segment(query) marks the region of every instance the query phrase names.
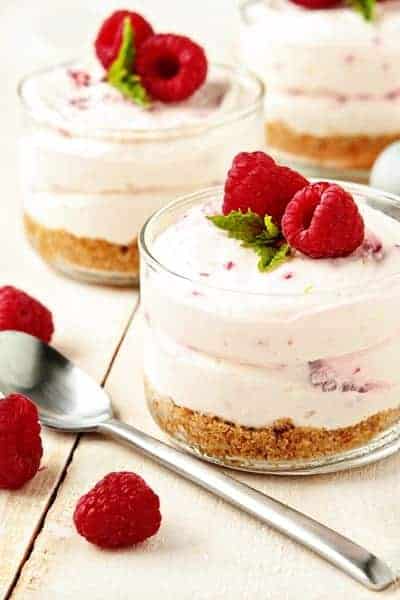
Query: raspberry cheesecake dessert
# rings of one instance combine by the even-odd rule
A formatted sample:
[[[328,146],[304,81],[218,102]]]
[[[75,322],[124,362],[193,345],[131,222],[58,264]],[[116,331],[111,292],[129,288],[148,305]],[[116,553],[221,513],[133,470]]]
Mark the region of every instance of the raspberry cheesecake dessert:
[[[377,156],[386,146],[400,137],[400,72],[398,68],[398,58],[400,50],[400,2],[396,0],[363,2],[357,0],[348,4],[335,0],[254,0],[242,3],[242,29],[241,42],[244,61],[265,80],[267,87],[265,110],[267,142],[272,152],[277,156],[299,166],[314,175],[326,173],[348,178],[367,178],[368,172]]]
[[[255,77],[243,69],[209,63],[200,45],[182,35],[154,33],[152,26],[139,14],[127,11],[117,11],[103,23],[95,42],[96,59],[56,66],[27,77],[19,88],[26,121],[25,134],[21,142],[21,169],[24,197],[24,217],[26,233],[33,246],[47,262],[68,274],[93,281],[115,284],[130,284],[138,279],[137,233],[150,214],[178,195],[220,182],[240,143],[251,149],[262,143],[262,110],[263,86]]]
[[[287,167],[278,166],[268,155],[258,152],[238,154],[233,163],[223,191],[220,187],[197,193],[169,205],[151,218],[141,234],[142,270],[142,297],[146,326],[144,373],[146,392],[151,412],[162,429],[181,444],[207,458],[228,465],[257,470],[269,470],[309,464],[356,452],[363,453],[395,431],[400,414],[398,355],[400,324],[400,246],[399,201],[362,185],[323,182],[311,183]]]

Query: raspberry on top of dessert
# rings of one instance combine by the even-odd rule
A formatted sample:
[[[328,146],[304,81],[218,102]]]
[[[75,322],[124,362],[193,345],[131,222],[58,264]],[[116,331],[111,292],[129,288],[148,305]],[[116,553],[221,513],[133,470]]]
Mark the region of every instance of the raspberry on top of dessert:
[[[398,305],[400,298],[400,224],[388,214],[391,207],[375,192],[363,186],[325,182],[310,183],[291,171],[282,170],[268,155],[243,153],[235,159],[223,192],[219,187],[177,202],[160,212],[161,228],[156,214],[144,232],[142,294],[147,323],[145,358],[147,394],[154,417],[169,433],[206,454],[224,460],[286,460],[327,455],[360,446],[394,423],[400,416],[398,396],[400,383],[397,365],[400,325]],[[279,210],[271,217],[270,200],[274,196]],[[287,181],[297,185],[288,193]],[[154,224],[158,235],[151,234]]]
[[[173,34],[155,34],[151,26],[141,15],[128,11],[116,11],[103,24],[94,43],[99,64],[89,61],[62,66],[46,72],[25,84],[23,95],[43,120],[59,128],[67,136],[79,131],[87,134],[90,128],[99,130],[98,135],[114,129],[129,131],[162,129],[201,122],[215,115],[221,110],[225,112],[236,108],[240,86],[226,73],[213,68],[210,72],[205,53],[201,46],[185,36]]]
[[[167,102],[178,102],[188,99],[206,80],[208,64],[203,48],[186,36],[171,34],[155,34],[151,26],[141,15],[127,11],[116,11],[103,23],[95,42],[96,53],[107,73],[106,80],[122,92],[124,96],[142,105],[150,104],[152,98]]]

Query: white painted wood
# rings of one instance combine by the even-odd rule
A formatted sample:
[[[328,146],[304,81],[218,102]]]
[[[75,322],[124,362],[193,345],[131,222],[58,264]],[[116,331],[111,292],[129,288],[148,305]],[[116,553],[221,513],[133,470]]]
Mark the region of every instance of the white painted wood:
[[[0,79],[1,83],[0,110],[0,285],[11,284],[22,288],[38,297],[54,312],[56,329],[55,345],[89,372],[100,382],[104,376],[137,301],[137,294],[132,291],[121,291],[85,286],[60,277],[46,268],[27,247],[21,231],[16,146],[19,116],[15,89],[19,77],[34,66],[30,63],[29,47],[24,46],[19,25],[21,16],[14,8],[21,8],[21,2],[2,0],[0,8]],[[48,505],[51,495],[57,484],[74,442],[74,436],[58,436],[45,431],[43,437],[44,445],[43,470],[23,490],[10,493],[0,490],[0,599],[5,596],[17,573]]]
[[[23,569],[21,578],[12,596],[13,600],[70,600],[77,598],[128,600],[135,597],[150,600],[277,600],[334,600],[350,597],[362,600],[376,598],[375,594],[366,590],[311,554],[224,503],[110,440],[86,436],[80,444],[43,529],[36,541],[33,554]],[[257,476],[239,476],[244,480],[307,513],[346,534],[398,567],[400,563],[400,456],[359,471],[309,478],[280,478]],[[162,529],[155,538],[132,550],[108,552],[98,550],[76,534],[72,522],[72,515],[77,498],[109,471],[127,469],[140,473],[160,495],[163,517]],[[106,386],[122,418],[153,433],[158,433],[145,408],[141,378],[141,320],[139,316],[133,323],[117,358]],[[399,597],[399,588],[383,593],[387,599]]]
[[[20,236],[10,239],[7,228],[2,222],[0,229],[2,243],[0,255],[0,284],[11,283],[33,293],[47,304],[54,312],[56,331],[54,342],[55,346],[87,371],[100,382],[105,375],[137,301],[137,295],[134,291],[110,290],[86,286],[61,278],[49,271],[24,248],[19,248]],[[22,561],[70,453],[75,436],[59,436],[46,431],[43,435],[44,446],[43,469],[37,477],[20,491],[9,493],[0,490],[0,597],[6,593]],[[4,209],[0,206],[0,219],[4,214]],[[7,259],[12,254],[12,262]]]

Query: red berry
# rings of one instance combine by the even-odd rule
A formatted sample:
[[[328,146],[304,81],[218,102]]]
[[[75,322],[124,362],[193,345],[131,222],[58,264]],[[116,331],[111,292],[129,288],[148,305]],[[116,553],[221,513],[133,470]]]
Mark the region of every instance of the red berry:
[[[139,49],[136,60],[136,70],[140,77],[143,85],[152,97],[163,102],[179,102],[187,99],[203,84],[206,78],[208,66],[206,56],[203,49],[196,43],[184,36],[169,34],[160,34],[150,37]]]
[[[48,309],[38,301],[24,292],[11,286],[0,287],[0,331],[7,330],[13,330],[27,333],[42,340],[46,343],[50,342],[54,329],[52,315]]]
[[[129,472],[117,472],[109,474],[92,488],[88,493],[81,497],[77,504],[74,514],[74,522],[78,532],[90,542],[104,548],[114,548],[130,546],[142,542],[156,533],[160,527],[161,519],[159,498],[151,489],[140,476]]]
[[[144,41],[154,33],[152,26],[140,14],[126,10],[118,10],[104,21],[98,33],[95,43],[95,48],[98,59],[107,71],[113,62],[117,57],[121,44],[122,40],[123,20],[129,16],[134,33],[134,43],[137,50]]]
[[[31,479],[38,471],[43,451],[40,434],[41,429],[38,420],[38,411],[34,404],[25,396],[18,394],[13,394],[0,401],[0,489],[18,489]]]
[[[364,238],[364,222],[351,195],[338,185],[324,182],[309,185],[297,193],[287,207],[282,222],[283,233],[290,245],[305,254],[313,258],[328,258],[343,257],[350,254],[360,246]]]
[[[342,0],[290,0],[294,3],[310,9],[324,9],[331,8],[338,5],[343,4]]]
[[[251,153],[240,153],[235,158],[226,180],[223,207],[223,213],[227,215],[234,210],[245,212],[249,209],[263,216],[267,214],[271,216],[277,224],[280,224],[285,208],[296,192],[310,183],[303,176],[287,167],[278,166],[271,157],[262,152],[253,152]]]

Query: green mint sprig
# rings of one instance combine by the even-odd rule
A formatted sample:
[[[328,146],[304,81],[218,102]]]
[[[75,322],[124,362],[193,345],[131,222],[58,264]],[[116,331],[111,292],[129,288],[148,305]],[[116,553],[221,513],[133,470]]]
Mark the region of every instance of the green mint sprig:
[[[356,10],[361,13],[365,20],[370,22],[374,20],[375,16],[376,0],[350,0],[350,5]]]
[[[140,77],[133,72],[133,68],[136,51],[134,41],[134,31],[128,16],[123,23],[122,42],[117,57],[111,65],[107,73],[107,79],[108,83],[120,91],[126,97],[142,107],[149,107],[151,103],[150,98],[140,81]]]
[[[290,246],[286,243],[282,243],[279,248],[263,247],[260,246],[255,248],[255,250],[259,257],[258,267],[261,272],[271,271],[277,268],[282,264],[288,261],[290,257]]]
[[[207,217],[215,226],[227,232],[229,237],[241,241],[243,247],[250,248],[259,256],[258,269],[262,272],[272,271],[290,258],[290,247],[285,241],[280,230],[268,215],[264,219],[259,215],[249,210],[246,214],[239,211],[233,211],[226,215],[215,215]]]
[[[216,215],[207,217],[215,226],[228,232],[229,237],[248,243],[254,242],[258,237],[263,234],[265,228],[263,218],[257,214],[250,211],[243,213],[239,211],[233,211],[226,215]]]

